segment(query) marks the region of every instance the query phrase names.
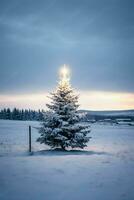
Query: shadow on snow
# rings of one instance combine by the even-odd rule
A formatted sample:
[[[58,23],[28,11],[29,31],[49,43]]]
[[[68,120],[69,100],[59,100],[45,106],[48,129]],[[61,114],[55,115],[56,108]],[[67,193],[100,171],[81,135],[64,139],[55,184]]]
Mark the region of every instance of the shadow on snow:
[[[56,148],[58,149],[43,150],[38,151],[34,152],[33,151],[33,155],[39,155],[54,156],[61,156],[76,155],[88,155],[86,156],[95,155],[108,155],[108,153],[106,152],[88,151],[84,150],[64,150],[60,149]]]

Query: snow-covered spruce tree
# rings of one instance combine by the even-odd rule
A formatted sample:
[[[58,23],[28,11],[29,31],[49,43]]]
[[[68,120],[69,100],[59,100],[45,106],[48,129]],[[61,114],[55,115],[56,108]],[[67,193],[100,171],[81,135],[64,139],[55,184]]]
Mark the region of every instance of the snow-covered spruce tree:
[[[52,101],[51,104],[46,104],[49,109],[44,115],[44,121],[39,129],[40,136],[37,140],[38,142],[47,144],[53,148],[57,147],[61,147],[63,149],[68,148],[66,147],[79,148],[84,148],[91,137],[86,136],[90,131],[89,126],[88,126],[78,122],[80,122],[80,117],[77,110],[79,106],[78,103],[78,96],[74,94],[74,92],[70,85],[68,76],[67,75],[67,70],[64,65],[63,70],[61,74],[61,78],[57,88],[55,92],[51,93],[51,97],[50,97]]]

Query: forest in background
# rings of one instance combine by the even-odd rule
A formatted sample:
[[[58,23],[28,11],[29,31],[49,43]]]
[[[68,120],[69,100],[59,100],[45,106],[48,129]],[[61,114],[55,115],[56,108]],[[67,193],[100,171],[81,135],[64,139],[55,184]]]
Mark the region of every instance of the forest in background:
[[[43,114],[44,110],[40,110],[40,109],[37,111],[29,109],[19,109],[15,108],[11,110],[10,108],[5,108],[1,110],[0,111],[0,119],[15,120],[33,120],[42,121],[43,119]]]

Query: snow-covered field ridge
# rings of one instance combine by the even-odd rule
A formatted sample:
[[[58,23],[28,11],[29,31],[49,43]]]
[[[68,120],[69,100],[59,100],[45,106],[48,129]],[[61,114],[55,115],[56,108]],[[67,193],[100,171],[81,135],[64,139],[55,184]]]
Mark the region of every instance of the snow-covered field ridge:
[[[92,111],[84,110],[80,110],[79,112],[83,121],[91,122],[92,123],[97,123],[95,122],[99,123],[110,124],[116,125],[117,124],[123,125],[128,124],[126,125],[134,126],[134,110],[128,110],[106,111]]]
[[[25,121],[16,121],[0,120],[0,200],[69,200],[134,200],[134,131],[134,126],[115,124],[111,124],[91,123],[91,131],[90,135],[92,138],[87,147],[83,150],[78,150],[63,152],[65,151],[50,151],[48,146],[38,144],[36,140],[39,135],[37,131],[34,127],[39,127],[39,122]],[[28,126],[32,125],[32,145],[33,155],[28,155]]]
[[[96,111],[84,110],[80,110],[80,112],[85,112],[91,115],[95,115],[108,116],[106,115],[111,116],[125,116],[129,117],[130,116],[134,116],[134,110],[120,110],[106,111]]]

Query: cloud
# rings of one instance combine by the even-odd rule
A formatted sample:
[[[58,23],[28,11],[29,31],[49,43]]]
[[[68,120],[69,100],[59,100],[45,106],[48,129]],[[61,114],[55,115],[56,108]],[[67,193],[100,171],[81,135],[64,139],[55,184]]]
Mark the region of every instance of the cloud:
[[[40,1],[32,0],[14,0],[10,1],[1,1],[0,4],[0,62],[0,92],[3,93],[15,92],[17,93],[43,91],[53,88],[56,82],[58,67],[64,63],[69,64],[72,69],[72,82],[75,88],[83,90],[117,91],[122,92],[134,92],[133,84],[134,86],[134,60],[133,56],[134,46],[134,14],[133,9],[134,5],[133,1],[117,0],[113,0],[109,1],[105,0],[100,1],[78,0],[50,0],[38,0]]]

